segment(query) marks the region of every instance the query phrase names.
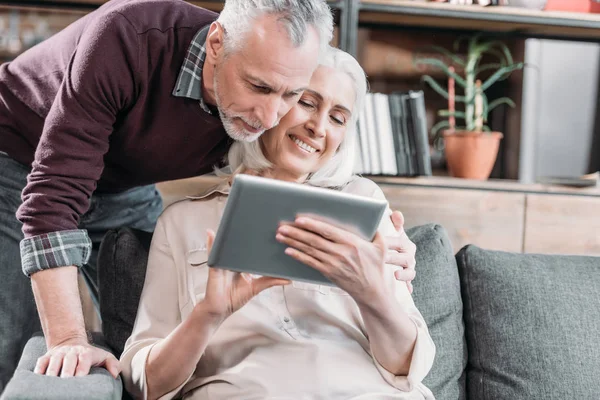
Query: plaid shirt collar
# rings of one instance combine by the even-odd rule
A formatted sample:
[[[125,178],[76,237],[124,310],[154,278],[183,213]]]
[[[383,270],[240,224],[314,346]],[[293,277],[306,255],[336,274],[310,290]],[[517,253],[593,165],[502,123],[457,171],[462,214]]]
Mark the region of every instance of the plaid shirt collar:
[[[175,97],[185,97],[198,100],[201,108],[208,113],[213,114],[202,98],[202,71],[206,57],[205,44],[210,25],[207,26],[198,31],[191,42],[185,59],[182,66],[175,86],[172,93]]]

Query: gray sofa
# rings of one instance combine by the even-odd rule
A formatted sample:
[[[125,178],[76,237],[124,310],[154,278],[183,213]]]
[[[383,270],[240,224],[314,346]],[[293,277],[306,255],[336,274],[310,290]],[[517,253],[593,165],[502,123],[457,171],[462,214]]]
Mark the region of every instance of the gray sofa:
[[[414,283],[414,299],[426,320],[437,349],[435,364],[425,382],[439,400],[473,399],[482,400],[510,399],[545,400],[600,399],[600,257],[532,255],[516,254],[484,250],[474,246],[467,246],[454,255],[445,230],[439,225],[426,225],[409,229],[408,234],[417,245],[417,277]],[[96,339],[119,355],[132,326],[143,277],[150,235],[122,228],[107,235],[100,251],[101,312],[103,319],[104,336]],[[43,337],[37,336],[28,343],[17,372],[7,387],[2,399],[115,399],[128,398],[119,380],[115,380],[102,369],[94,369],[89,377],[64,379],[32,375],[35,359],[44,352]]]

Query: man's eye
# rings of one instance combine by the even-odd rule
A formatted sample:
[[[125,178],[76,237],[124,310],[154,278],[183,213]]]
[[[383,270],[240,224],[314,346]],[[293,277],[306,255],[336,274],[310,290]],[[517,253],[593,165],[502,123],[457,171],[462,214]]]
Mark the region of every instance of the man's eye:
[[[271,93],[271,89],[267,87],[256,85],[252,85],[254,90],[260,93],[268,94]]]

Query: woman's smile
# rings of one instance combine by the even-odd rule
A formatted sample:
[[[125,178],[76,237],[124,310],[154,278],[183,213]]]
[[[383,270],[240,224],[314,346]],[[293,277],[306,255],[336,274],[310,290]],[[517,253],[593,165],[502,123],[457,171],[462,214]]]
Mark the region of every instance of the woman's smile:
[[[306,154],[312,154],[321,151],[316,148],[312,146],[296,136],[292,134],[288,135],[288,136],[294,144],[294,146],[300,150],[302,152]]]

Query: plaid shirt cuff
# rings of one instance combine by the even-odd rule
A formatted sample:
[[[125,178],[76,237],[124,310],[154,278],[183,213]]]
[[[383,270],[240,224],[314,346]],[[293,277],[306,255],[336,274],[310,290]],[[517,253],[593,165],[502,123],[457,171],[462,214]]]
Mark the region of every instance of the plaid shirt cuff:
[[[80,267],[87,263],[89,260],[92,248],[91,242],[86,230],[67,230],[54,232],[23,239],[20,243],[20,247],[23,273],[28,276],[36,272],[52,268],[74,265]]]

